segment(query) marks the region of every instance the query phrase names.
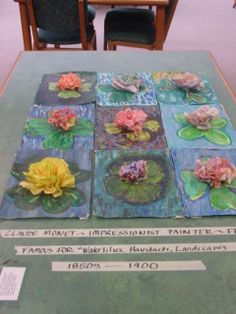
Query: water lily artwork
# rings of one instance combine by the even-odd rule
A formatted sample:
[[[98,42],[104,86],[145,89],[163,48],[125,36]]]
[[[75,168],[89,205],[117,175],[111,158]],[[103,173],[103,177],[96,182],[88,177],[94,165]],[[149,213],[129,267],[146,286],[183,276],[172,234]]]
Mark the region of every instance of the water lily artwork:
[[[171,148],[220,148],[229,149],[236,148],[236,138],[234,129],[222,105],[213,104],[215,105],[188,106],[186,105],[169,106],[161,105],[161,111],[164,129],[168,145]]]
[[[158,103],[164,105],[178,105],[187,104],[191,105],[212,104],[219,103],[214,90],[208,80],[205,73],[176,72],[153,72],[152,77],[156,92]]]
[[[53,107],[49,106],[41,106],[35,105],[32,107],[30,115],[26,122],[24,130],[22,144],[24,148],[40,147],[44,149],[62,149],[64,150],[73,148],[74,149],[93,149],[93,135],[94,105],[90,104],[85,106],[80,105],[78,106],[57,106]]]
[[[95,171],[94,194],[94,205],[93,203],[94,214],[101,217],[109,218],[122,217],[120,218],[137,217],[170,217],[183,216],[182,205],[181,200],[176,185],[174,171],[170,155],[167,150],[131,150],[123,151],[114,150],[110,151],[95,151]]]
[[[19,151],[15,162],[12,169],[10,178],[7,185],[0,209],[0,217],[5,219],[26,218],[42,217],[55,218],[65,218],[70,217],[85,218],[89,217],[90,213],[91,167],[91,162],[87,152],[82,152],[68,151],[65,153],[58,153],[50,151],[33,150],[31,151]]]
[[[79,72],[76,71],[72,72],[68,72],[52,74],[45,74],[42,79],[39,89],[36,96],[35,103],[39,105],[53,106],[58,105],[71,105],[86,104],[91,103],[95,101],[95,93],[96,77],[96,73],[92,72]]]
[[[172,152],[179,188],[181,192],[185,210],[185,215],[188,217],[192,217],[211,216],[215,215],[219,216],[224,215],[236,215],[236,149],[229,150],[205,149],[184,149],[182,150],[173,150]]]
[[[157,103],[155,92],[150,73],[138,72],[136,73],[97,73],[96,100],[97,104],[103,106],[127,106],[127,104],[140,106],[147,105],[156,105]]]
[[[131,148],[136,149],[161,149],[166,148],[166,142],[160,114],[158,106],[149,106],[139,107],[135,106],[123,107],[117,107],[97,106],[96,109],[95,143],[95,149],[126,149]]]

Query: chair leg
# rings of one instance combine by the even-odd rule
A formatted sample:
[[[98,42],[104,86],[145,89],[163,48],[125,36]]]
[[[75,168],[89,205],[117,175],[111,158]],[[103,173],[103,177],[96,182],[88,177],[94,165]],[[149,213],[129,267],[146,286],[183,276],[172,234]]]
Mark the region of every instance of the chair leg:
[[[93,43],[93,50],[97,50],[97,43],[96,38],[96,34],[94,34]]]
[[[108,41],[107,44],[107,50],[114,50],[112,51],[116,50],[116,46],[112,41]]]

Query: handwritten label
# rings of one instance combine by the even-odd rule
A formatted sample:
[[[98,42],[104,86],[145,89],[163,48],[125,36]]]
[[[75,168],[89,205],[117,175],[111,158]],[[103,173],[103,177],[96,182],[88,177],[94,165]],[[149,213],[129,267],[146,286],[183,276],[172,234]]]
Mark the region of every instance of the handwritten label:
[[[167,236],[203,236],[236,235],[236,226],[229,226],[227,227],[210,227],[188,228],[128,228],[94,229],[39,229],[5,230],[0,230],[0,237],[5,238],[82,238],[86,237],[90,238],[99,237],[144,237]]]
[[[118,261],[114,262],[102,262],[98,261],[92,262],[52,262],[52,271],[57,272],[107,272],[112,271],[131,272],[136,271],[140,272],[155,271],[197,271],[206,270],[206,268],[202,261],[197,260],[195,261],[142,261],[122,262]]]
[[[24,267],[3,267],[0,277],[0,301],[14,301],[18,300],[18,298],[20,290],[24,276],[26,268]]]
[[[236,242],[222,242],[218,243],[182,243],[160,244],[141,244],[119,245],[74,245],[68,246],[64,245],[60,246],[15,246],[16,251],[16,255],[77,255],[104,254],[148,254],[152,253],[156,254],[163,253],[175,253],[218,252],[236,252]]]

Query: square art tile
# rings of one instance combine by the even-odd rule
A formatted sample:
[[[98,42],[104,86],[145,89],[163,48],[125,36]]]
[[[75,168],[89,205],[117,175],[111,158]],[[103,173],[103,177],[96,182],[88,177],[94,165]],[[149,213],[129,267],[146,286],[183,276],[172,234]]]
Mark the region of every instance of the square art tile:
[[[86,104],[88,105],[68,106],[65,107],[61,106],[48,106],[34,105],[31,109],[30,113],[27,119],[22,138],[22,148],[26,150],[41,148],[44,149],[58,149],[62,150],[73,149],[77,151],[93,149],[93,140],[94,118],[94,104]],[[61,111],[65,110],[76,116],[74,125],[65,130],[61,127],[57,127],[48,121],[54,112],[56,114]],[[62,114],[62,119],[66,116]]]
[[[91,163],[90,152],[85,150],[80,151],[70,150],[64,151],[30,150],[26,149],[18,152],[3,198],[0,209],[0,217],[6,219],[43,217],[44,218],[67,218],[71,217],[84,218],[88,218],[90,214],[91,180]],[[38,194],[39,189],[44,190]],[[71,179],[71,174],[76,180]],[[56,162],[54,158],[58,158]],[[25,182],[28,182],[26,187]]]
[[[206,182],[201,181],[195,176],[193,172],[196,166],[197,160],[199,160],[205,163],[211,158],[218,157],[226,159],[235,166],[236,164],[236,149],[228,150],[206,149],[181,149],[179,150],[172,150],[172,154],[179,188],[181,193],[185,209],[185,215],[189,217],[216,216],[231,215],[236,215],[236,179],[232,180],[231,184],[222,183],[220,187],[214,187]],[[214,166],[210,176],[214,177],[213,173],[216,169]]]
[[[147,105],[156,105],[157,103],[155,92],[150,73],[138,72],[134,74],[141,80],[141,86],[140,90],[136,93],[132,93],[127,91],[120,91],[111,86],[114,79],[119,73],[97,73],[96,100],[97,104],[103,106],[121,106],[134,105],[138,106]]]
[[[204,148],[227,149],[236,148],[236,140],[235,131],[224,109],[221,105],[213,104],[215,105],[209,105],[209,108],[214,108],[218,109],[219,113],[219,117],[211,122],[213,127],[208,130],[200,130],[188,123],[185,117],[184,118],[184,113],[191,113],[197,110],[203,106],[196,105],[194,106],[183,105],[169,106],[161,105],[161,113],[167,141],[169,148]]]
[[[183,72],[152,72],[152,77],[154,84],[156,92],[157,98],[159,104],[168,105],[178,105],[187,104],[191,105],[212,104],[219,103],[214,90],[211,85],[207,78],[205,73],[197,73],[204,84],[204,88],[201,89],[201,91],[190,91],[182,88],[178,88],[170,79],[171,75]]]
[[[95,149],[99,150],[124,149],[161,149],[166,148],[166,142],[162,125],[160,111],[158,106],[151,106],[137,107],[133,106],[127,107],[118,107],[96,106],[96,115],[95,138]],[[136,136],[134,132],[119,128],[113,122],[117,113],[124,112],[128,107],[135,112],[143,111],[147,116],[146,121],[143,126],[142,131]]]
[[[95,177],[94,188],[93,209],[96,216],[111,218],[119,217],[123,218],[134,217],[170,217],[183,216],[182,205],[180,197],[176,186],[174,170],[171,158],[167,150],[146,151],[142,150],[134,151],[114,151],[99,151],[95,152]],[[133,181],[122,180],[119,175],[121,166],[131,165],[136,172],[134,163],[142,160],[146,160],[147,172],[144,178]]]
[[[58,105],[72,105],[87,104],[95,101],[95,93],[96,77],[96,73],[92,72],[72,72],[79,76],[82,82],[81,87],[77,90],[68,90],[62,91],[57,87],[57,83],[60,78],[62,74],[67,74],[70,72],[62,72],[64,73],[46,74],[43,77],[35,99],[35,103],[39,105],[53,106]]]

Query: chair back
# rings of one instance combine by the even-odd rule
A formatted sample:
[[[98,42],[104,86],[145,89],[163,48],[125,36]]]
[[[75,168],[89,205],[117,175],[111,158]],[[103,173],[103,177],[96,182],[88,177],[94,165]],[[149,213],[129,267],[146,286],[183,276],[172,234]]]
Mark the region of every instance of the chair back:
[[[169,4],[166,9],[166,25],[165,30],[166,28],[165,39],[166,39],[168,33],[172,20],[173,17],[178,3],[178,0],[169,0]]]
[[[40,49],[39,37],[38,32],[40,30],[57,34],[61,34],[66,35],[78,33],[80,36],[83,49],[87,49],[87,35],[86,30],[89,29],[87,13],[87,0],[27,0],[27,4],[30,22],[32,29],[33,38],[34,38],[35,49]]]

